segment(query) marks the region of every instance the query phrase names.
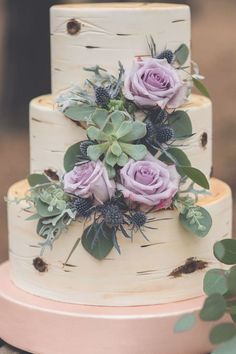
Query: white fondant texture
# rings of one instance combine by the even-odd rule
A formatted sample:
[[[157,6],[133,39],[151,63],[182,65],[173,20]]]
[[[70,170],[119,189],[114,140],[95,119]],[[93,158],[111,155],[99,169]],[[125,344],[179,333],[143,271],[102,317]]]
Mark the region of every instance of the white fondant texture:
[[[75,83],[83,84],[84,80],[88,78],[88,72],[84,71],[83,68],[99,65],[113,74],[117,75],[118,63],[119,60],[127,70],[132,64],[133,59],[138,56],[146,56],[150,53],[147,42],[147,36],[151,35],[156,42],[158,52],[167,49],[176,50],[181,44],[185,44],[190,48],[190,14],[189,7],[184,5],[157,4],[153,3],[149,4],[142,3],[138,4],[129,3],[125,5],[123,4],[106,4],[100,5],[96,4],[55,6],[51,7],[51,56],[52,90],[53,94],[57,94],[62,90],[66,89]],[[73,35],[69,34],[67,30],[67,24],[72,19],[77,21],[81,24],[81,29],[77,34]],[[183,78],[189,77],[188,70],[181,71]],[[190,62],[190,55],[184,66],[189,68]]]
[[[232,201],[230,189],[226,184],[214,178],[211,182],[211,189],[212,195],[203,198],[200,203],[211,213],[213,220],[213,226],[206,238],[198,238],[183,229],[178,220],[178,212],[169,210],[150,214],[160,220],[151,223],[154,230],[147,229],[146,231],[149,241],[145,240],[140,233],[135,234],[133,242],[121,235],[117,236],[121,251],[120,256],[115,249],[102,261],[96,260],[85,251],[80,242],[69,260],[67,261],[68,256],[77,240],[81,237],[85,224],[76,222],[70,227],[67,233],[61,235],[59,239],[55,241],[53,250],[47,250],[42,258],[48,265],[48,272],[40,273],[32,266],[33,260],[41,252],[38,243],[43,240],[36,234],[36,223],[24,220],[30,215],[28,210],[22,210],[23,204],[17,205],[10,203],[8,207],[9,223],[9,238],[11,273],[12,279],[17,286],[31,293],[36,295],[70,303],[112,306],[129,306],[168,303],[193,298],[203,294],[202,287],[203,278],[207,269],[221,266],[215,258],[212,251],[213,245],[217,240],[231,237],[232,211]],[[185,264],[186,260],[192,257],[208,263],[207,268],[176,277],[169,275],[177,268]],[[13,186],[9,193],[9,198],[20,197],[27,189],[27,181],[22,181]]]
[[[64,116],[56,107],[53,103],[52,97],[48,95],[36,98],[31,102],[30,109],[30,166],[31,172],[41,172],[46,168],[52,168],[56,170],[63,171],[63,158],[66,150],[73,144],[86,139],[86,132],[83,128]],[[209,178],[212,166],[212,105],[210,99],[197,95],[191,95],[188,102],[184,106],[180,108],[188,112],[193,126],[193,136],[184,140],[178,140],[172,145],[182,149],[188,156],[193,166],[199,169]],[[207,134],[207,142],[203,144],[203,133]]]

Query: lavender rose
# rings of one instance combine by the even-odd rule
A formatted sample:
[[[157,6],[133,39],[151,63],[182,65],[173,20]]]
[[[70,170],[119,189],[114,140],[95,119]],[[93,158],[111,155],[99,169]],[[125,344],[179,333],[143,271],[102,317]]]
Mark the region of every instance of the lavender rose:
[[[115,191],[115,185],[114,181],[108,179],[108,175],[106,169],[100,160],[96,162],[92,161],[81,165],[75,166],[72,171],[65,174],[64,179],[64,191],[75,195],[83,198],[94,197],[98,203],[102,203],[111,198]]]
[[[124,94],[127,99],[132,101],[139,106],[153,107],[157,105],[163,109],[165,108],[176,108],[183,104],[187,95],[187,86],[181,79],[177,70],[172,67],[167,61],[166,59],[158,59],[150,58],[145,60],[135,61],[134,65],[130,72],[126,73],[124,85]]]
[[[178,190],[180,178],[174,165],[169,166],[158,160],[149,154],[145,157],[145,160],[137,161],[130,159],[126,166],[121,169],[120,174],[121,183],[116,186],[123,194],[126,199],[150,206],[156,206],[157,209],[161,209],[168,208],[171,204],[173,198]]]

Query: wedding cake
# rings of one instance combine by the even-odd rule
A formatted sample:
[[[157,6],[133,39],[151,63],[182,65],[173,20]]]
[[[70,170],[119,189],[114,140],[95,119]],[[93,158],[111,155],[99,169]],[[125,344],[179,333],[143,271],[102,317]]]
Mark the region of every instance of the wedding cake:
[[[11,279],[16,286],[34,295],[67,303],[109,306],[130,306],[172,303],[201,296],[203,278],[207,270],[220,267],[212,252],[214,242],[231,237],[232,205],[231,191],[228,185],[212,177],[212,104],[197,65],[191,58],[190,11],[187,5],[122,3],[118,4],[86,4],[53,6],[51,10],[51,54],[52,94],[33,99],[30,105],[30,174],[27,180],[18,182],[11,187],[8,194],[9,246]],[[192,86],[196,86],[201,94],[191,94]]]

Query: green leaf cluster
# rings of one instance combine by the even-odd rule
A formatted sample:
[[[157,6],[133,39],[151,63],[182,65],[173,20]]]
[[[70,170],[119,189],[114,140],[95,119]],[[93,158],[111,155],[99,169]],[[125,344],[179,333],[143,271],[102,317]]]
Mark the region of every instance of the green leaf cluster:
[[[180,211],[179,220],[183,227],[189,232],[201,238],[206,236],[209,232],[212,226],[212,219],[210,213],[206,209],[195,204],[195,200],[189,196],[180,197],[180,195],[178,195],[174,203],[177,209]]]
[[[205,189],[209,189],[210,188],[209,183],[205,175],[199,170],[191,166],[191,163],[187,156],[181,149],[175,147],[171,147],[163,151],[162,149],[162,155],[158,158],[162,161],[168,164],[175,164],[178,172],[182,177],[187,177],[193,181],[193,182],[202,187]]]

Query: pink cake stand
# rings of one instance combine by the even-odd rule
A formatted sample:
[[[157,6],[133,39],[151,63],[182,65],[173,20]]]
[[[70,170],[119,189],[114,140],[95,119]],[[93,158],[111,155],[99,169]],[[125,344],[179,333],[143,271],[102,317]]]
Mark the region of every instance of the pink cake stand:
[[[4,263],[0,268],[0,337],[10,344],[35,354],[147,354],[208,354],[212,348],[208,341],[209,324],[199,322],[191,332],[175,334],[173,329],[177,319],[183,314],[198,310],[202,306],[203,298],[197,298],[192,300],[169,304],[153,306],[123,307],[102,307],[75,305],[52,301],[31,295],[15,287],[9,279],[9,263]]]

